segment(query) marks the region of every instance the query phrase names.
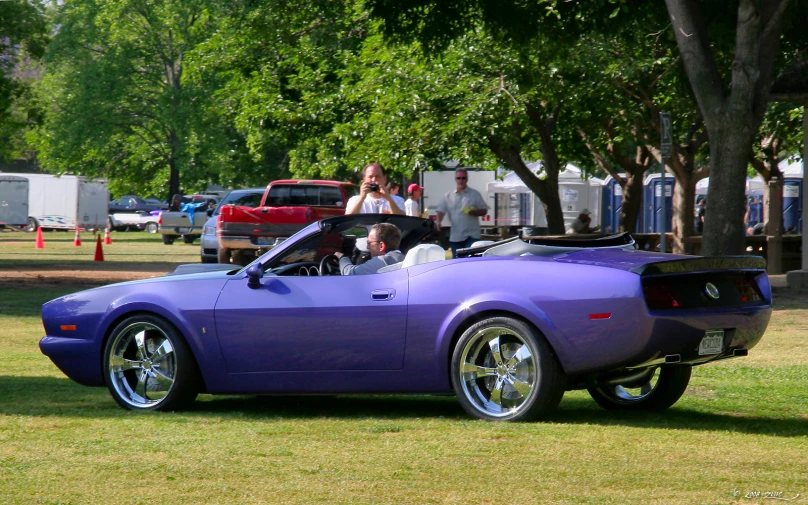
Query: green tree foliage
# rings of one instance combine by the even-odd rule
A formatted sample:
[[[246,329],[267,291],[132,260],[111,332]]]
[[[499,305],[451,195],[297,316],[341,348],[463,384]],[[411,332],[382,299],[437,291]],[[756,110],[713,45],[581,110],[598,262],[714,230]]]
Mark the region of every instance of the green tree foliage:
[[[481,22],[503,39],[528,51],[535,32],[569,41],[588,33],[619,34],[624,19],[667,18],[671,25],[688,79],[709,136],[709,155],[714,201],[706,222],[704,254],[740,253],[743,247],[744,179],[753,141],[766,109],[769,91],[778,65],[782,65],[780,46],[782,36],[787,46],[792,39],[803,40],[805,32],[794,19],[803,19],[796,14],[805,11],[804,0],[740,0],[729,4],[717,1],[666,0],[667,17],[659,3],[625,0],[618,2],[603,0],[588,2],[524,2],[512,0],[368,0],[373,14],[384,20],[384,32],[394,40],[418,39],[431,48],[442,49],[451,41]]]
[[[46,56],[46,71],[39,91],[45,110],[46,121],[29,136],[38,149],[42,165],[51,171],[62,172],[70,171],[109,178],[112,192],[134,191],[169,196],[184,190],[204,189],[208,182],[220,182],[221,166],[244,164],[246,151],[237,133],[215,104],[214,81],[198,75],[195,80],[188,77],[194,64],[193,52],[214,32],[215,26],[206,0],[166,0],[154,2],[144,0],[80,1],[63,3],[57,10],[53,24],[59,27]]]
[[[21,144],[19,132],[27,126],[32,119],[28,117],[25,105],[30,101],[30,82],[36,74],[35,60],[42,56],[47,39],[44,6],[32,1],[20,0],[0,1],[0,159],[8,159],[18,156]]]

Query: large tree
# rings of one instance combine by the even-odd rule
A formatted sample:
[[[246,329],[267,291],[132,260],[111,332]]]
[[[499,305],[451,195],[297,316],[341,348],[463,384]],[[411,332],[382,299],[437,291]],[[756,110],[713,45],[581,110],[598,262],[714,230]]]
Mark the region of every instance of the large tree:
[[[46,109],[46,121],[29,136],[38,149],[43,166],[52,171],[70,171],[109,178],[113,192],[132,191],[160,194],[167,197],[184,189],[202,189],[208,181],[216,181],[219,165],[227,156],[214,157],[211,151],[234,150],[232,144],[220,138],[227,135],[228,129],[219,123],[209,107],[212,91],[204,87],[205,80],[193,82],[187,78],[189,55],[210,36],[214,26],[205,0],[164,0],[153,2],[142,0],[79,0],[59,5],[54,21],[58,28],[46,57],[46,71],[40,90]]]
[[[780,56],[780,43],[786,18],[801,19],[797,0],[740,0],[728,4],[722,1],[666,0],[667,12],[689,80],[709,137],[711,183],[713,200],[705,228],[703,253],[708,254],[734,254],[743,251],[744,180],[752,144],[766,108],[770,88]],[[385,32],[394,40],[416,38],[435,48],[442,48],[451,40],[481,21],[517,46],[527,48],[535,33],[542,32],[567,40],[592,32],[620,34],[621,20],[630,17],[662,16],[657,2],[630,1],[614,2],[523,2],[516,0],[369,0],[373,13],[383,19]],[[794,22],[786,33],[790,38],[802,29]]]

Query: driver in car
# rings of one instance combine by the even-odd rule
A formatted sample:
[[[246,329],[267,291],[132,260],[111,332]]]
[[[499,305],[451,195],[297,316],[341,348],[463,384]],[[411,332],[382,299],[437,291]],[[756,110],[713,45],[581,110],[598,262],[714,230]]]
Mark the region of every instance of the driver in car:
[[[360,275],[377,273],[380,268],[404,261],[404,256],[398,249],[401,239],[401,233],[395,225],[387,223],[380,223],[372,226],[367,237],[367,244],[371,257],[368,261],[359,265],[352,264],[351,259],[341,253],[334,254],[339,258],[340,271],[342,275]]]

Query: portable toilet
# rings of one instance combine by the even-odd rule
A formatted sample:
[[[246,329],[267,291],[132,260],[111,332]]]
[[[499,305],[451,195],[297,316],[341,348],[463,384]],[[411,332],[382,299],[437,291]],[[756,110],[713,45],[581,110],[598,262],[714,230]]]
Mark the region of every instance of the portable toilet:
[[[782,165],[786,162],[781,162],[781,171],[783,175],[783,227],[784,233],[802,233],[803,181],[804,174],[803,169],[803,162],[795,162],[782,168]]]
[[[565,225],[565,229],[569,230],[573,222],[583,210],[590,210],[591,226],[601,225],[601,196],[603,181],[595,177],[582,178],[582,169],[571,164],[567,164],[565,168],[559,175],[559,193]]]
[[[759,175],[754,178],[747,178],[746,191],[747,203],[748,211],[746,223],[747,228],[751,228],[763,221],[763,202],[764,182],[761,176]]]
[[[665,231],[668,232],[672,230],[673,198],[673,192],[675,184],[675,180],[673,176],[666,174],[664,197],[663,199],[661,174],[649,174],[644,180],[642,230],[643,233],[661,233],[662,229],[661,213],[663,208],[662,205],[665,205],[666,220]]]
[[[620,215],[622,211],[623,197],[622,185],[610,175],[604,180],[601,192],[601,221],[602,231],[608,233],[615,233],[619,228]],[[635,232],[642,232],[642,213],[643,206],[641,202],[634,229],[628,231]],[[622,178],[626,174],[620,174]],[[640,196],[642,199],[643,195],[641,192]]]

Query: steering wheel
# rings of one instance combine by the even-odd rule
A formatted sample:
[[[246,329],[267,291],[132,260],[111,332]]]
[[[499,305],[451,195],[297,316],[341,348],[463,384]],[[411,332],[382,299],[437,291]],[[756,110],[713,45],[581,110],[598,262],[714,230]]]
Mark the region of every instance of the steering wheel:
[[[319,267],[319,276],[331,275],[335,272],[339,273],[339,259],[335,254],[330,254],[323,257],[320,262]]]

